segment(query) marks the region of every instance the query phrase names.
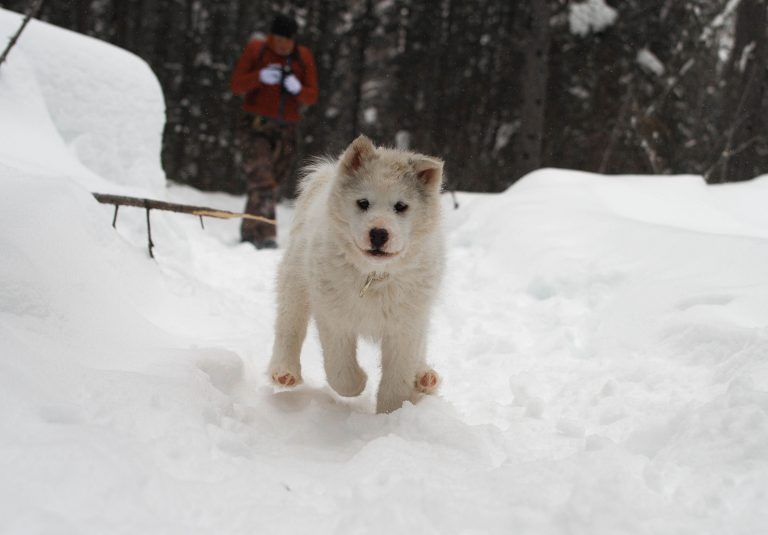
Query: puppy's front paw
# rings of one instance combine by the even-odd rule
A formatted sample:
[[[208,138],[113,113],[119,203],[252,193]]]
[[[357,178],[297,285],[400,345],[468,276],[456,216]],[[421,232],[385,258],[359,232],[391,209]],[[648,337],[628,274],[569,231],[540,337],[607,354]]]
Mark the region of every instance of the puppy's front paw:
[[[301,384],[302,380],[300,376],[298,377],[290,372],[274,372],[271,377],[273,381],[277,386],[286,387],[292,387]]]
[[[432,369],[428,369],[417,374],[415,384],[417,391],[427,394],[431,394],[435,392],[439,386],[440,378],[436,371]]]

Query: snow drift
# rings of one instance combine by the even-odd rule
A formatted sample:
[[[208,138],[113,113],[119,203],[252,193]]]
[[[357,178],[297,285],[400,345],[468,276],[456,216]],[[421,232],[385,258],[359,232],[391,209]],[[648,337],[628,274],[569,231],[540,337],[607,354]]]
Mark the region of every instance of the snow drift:
[[[130,53],[92,38],[72,33],[34,20],[25,30],[2,70],[3,83],[0,98],[0,113],[7,128],[3,128],[0,143],[13,159],[33,169],[49,171],[53,174],[71,173],[71,177],[93,186],[99,184],[97,177],[133,188],[158,189],[164,186],[164,175],[158,166],[164,117],[164,103],[160,85],[146,63]],[[21,17],[0,9],[0,34],[10,37],[20,25]],[[93,173],[79,171],[82,165]]]
[[[0,75],[0,533],[397,533],[757,533],[768,523],[768,270],[768,180],[710,188],[698,177],[607,177],[553,169],[534,172],[502,195],[460,195],[460,210],[445,205],[450,249],[447,280],[431,333],[432,363],[445,379],[441,394],[387,415],[373,415],[377,356],[371,346],[362,347],[362,363],[373,380],[360,399],[341,400],[325,385],[316,336],[311,334],[304,348],[305,385],[293,392],[274,392],[263,373],[272,343],[273,278],[280,251],[258,251],[237,241],[237,221],[208,221],[203,231],[195,217],[158,213],[152,215],[157,262],[146,256],[143,211],[121,210],[116,232],[110,226],[112,209],[97,204],[88,191],[128,192],[239,211],[244,199],[164,184],[158,160],[163,98],[146,65],[122,50],[33,21]],[[0,9],[0,35],[10,35],[21,18]],[[291,210],[280,207],[281,231]]]

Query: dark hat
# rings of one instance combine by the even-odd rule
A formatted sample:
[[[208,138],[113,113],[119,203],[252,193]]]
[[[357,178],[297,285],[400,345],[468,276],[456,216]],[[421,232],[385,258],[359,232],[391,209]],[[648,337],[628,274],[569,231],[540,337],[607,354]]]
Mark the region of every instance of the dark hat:
[[[298,31],[298,23],[291,17],[281,14],[277,14],[273,20],[270,31],[272,34],[292,39]]]

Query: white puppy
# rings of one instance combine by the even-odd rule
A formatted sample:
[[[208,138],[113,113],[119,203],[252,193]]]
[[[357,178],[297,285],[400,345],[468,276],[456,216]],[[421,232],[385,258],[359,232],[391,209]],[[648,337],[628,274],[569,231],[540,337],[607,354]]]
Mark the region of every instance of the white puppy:
[[[443,164],[441,160],[410,152],[376,147],[364,136],[360,136],[347,148],[338,161],[322,161],[309,167],[302,182],[289,244],[278,272],[278,304],[275,339],[269,374],[277,385],[289,387],[302,383],[300,353],[310,316],[315,318],[322,348],[327,379],[332,388],[342,396],[357,396],[365,389],[367,377],[355,358],[359,336],[381,342],[382,375],[377,398],[377,412],[391,412],[401,407],[403,402],[436,390],[440,378],[426,363],[426,343],[430,312],[442,275],[444,250],[441,222],[440,196]]]

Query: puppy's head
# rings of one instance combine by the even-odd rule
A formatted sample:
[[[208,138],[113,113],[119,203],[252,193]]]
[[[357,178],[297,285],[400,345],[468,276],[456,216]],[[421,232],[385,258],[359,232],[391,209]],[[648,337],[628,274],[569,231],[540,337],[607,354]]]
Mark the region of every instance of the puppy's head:
[[[367,137],[360,136],[350,144],[339,160],[330,209],[337,225],[337,236],[347,252],[363,270],[385,270],[394,267],[415,250],[425,245],[425,240],[438,239],[434,232],[439,223],[440,213],[439,195],[441,190],[443,162],[436,158],[405,151],[375,147]]]

